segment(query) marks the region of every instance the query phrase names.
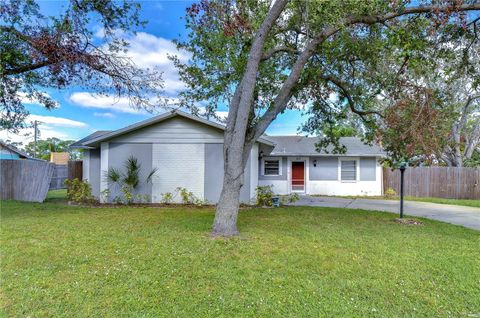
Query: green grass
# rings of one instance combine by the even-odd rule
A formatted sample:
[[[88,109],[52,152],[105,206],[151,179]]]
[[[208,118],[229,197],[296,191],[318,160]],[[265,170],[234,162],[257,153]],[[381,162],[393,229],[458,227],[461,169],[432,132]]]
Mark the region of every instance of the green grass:
[[[423,197],[416,197],[406,196],[405,199],[407,201],[413,201],[426,202],[442,204],[455,205],[461,206],[480,207],[480,200],[466,199],[447,199],[443,198]],[[398,196],[393,198],[392,197],[378,196],[336,196],[338,197],[350,199],[364,199],[387,200],[399,200]]]
[[[434,198],[424,197],[406,197],[407,202],[408,201],[416,201],[427,202],[443,204],[455,205],[466,206],[476,207],[480,208],[480,200],[455,199]]]
[[[298,207],[242,210],[239,217],[240,238],[228,240],[209,238],[208,234],[213,218],[213,209],[171,208],[93,208],[66,206],[62,201],[61,193],[55,193],[43,204],[1,202],[1,288],[0,301],[4,317],[318,317],[474,317],[480,314],[480,232],[424,219],[424,226],[408,226],[395,223],[393,214],[329,208],[306,208]]]

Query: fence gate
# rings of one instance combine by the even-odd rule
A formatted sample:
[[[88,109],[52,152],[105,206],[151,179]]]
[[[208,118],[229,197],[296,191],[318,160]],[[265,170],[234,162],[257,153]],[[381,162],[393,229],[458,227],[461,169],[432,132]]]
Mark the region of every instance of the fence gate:
[[[77,178],[80,180],[82,180],[83,176],[83,164],[82,160],[73,160],[68,162],[68,179],[73,179]]]
[[[61,165],[53,164],[54,166],[54,172],[51,179],[50,184],[49,190],[53,190],[66,188],[64,182],[67,178],[67,165]]]

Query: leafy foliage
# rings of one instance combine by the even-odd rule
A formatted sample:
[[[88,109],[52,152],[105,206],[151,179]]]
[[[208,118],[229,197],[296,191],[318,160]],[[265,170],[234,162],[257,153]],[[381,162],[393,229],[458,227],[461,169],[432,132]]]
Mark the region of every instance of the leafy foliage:
[[[62,140],[56,137],[52,137],[44,140],[37,140],[36,148],[34,142],[29,143],[25,146],[25,150],[29,155],[33,157],[36,152],[36,157],[45,160],[50,160],[50,156],[51,152],[68,152],[71,160],[76,160],[81,158],[82,151],[77,149],[71,149],[70,146],[75,141],[71,140]]]
[[[177,187],[175,191],[176,191],[179,196],[180,194],[181,202],[184,204],[192,204],[200,206],[200,205],[204,205],[206,202],[199,198],[192,192],[185,188],[181,187]]]
[[[385,191],[384,196],[387,198],[392,198],[397,196],[397,195],[396,191],[392,188],[389,188]]]
[[[274,193],[272,189],[273,187],[272,185],[269,185],[265,186],[257,186],[256,189],[256,205],[259,206],[272,206],[272,199],[274,195]]]
[[[72,85],[77,85],[102,94],[111,94],[118,97],[125,96],[129,99],[131,106],[152,109],[155,100],[159,98],[162,86],[161,75],[157,70],[141,70],[125,54],[129,44],[122,38],[145,24],[139,17],[140,4],[129,1],[91,0],[71,0],[57,16],[48,16],[43,14],[38,3],[30,0],[6,1],[0,3],[1,20],[0,25],[0,128],[15,132],[26,125],[25,120],[28,113],[23,104],[23,99],[34,100],[48,109],[53,109],[58,105],[46,92],[47,88],[63,89]],[[102,39],[96,38],[91,30],[93,21],[100,27],[104,35]]]
[[[114,167],[110,167],[106,173],[105,177],[108,182],[115,185],[119,186],[121,193],[122,191],[123,198],[117,198],[115,201],[119,203],[122,202],[128,204],[134,203],[136,197],[138,201],[142,201],[143,197],[136,196],[134,192],[138,189],[139,185],[143,183],[150,183],[153,177],[157,171],[157,168],[153,168],[152,170],[148,172],[144,180],[141,180],[140,173],[141,175],[141,165],[136,157],[132,156],[129,156],[124,163],[124,171]]]
[[[79,180],[78,178],[72,179],[74,180],[68,179],[65,180],[65,184],[67,187],[67,200],[78,203],[91,203],[96,201],[92,194],[91,185],[87,181]]]
[[[173,193],[169,192],[165,192],[167,193],[162,193],[161,196],[161,202],[165,204],[169,204],[172,203],[173,199]]]
[[[393,161],[408,159],[424,155],[426,160],[438,158],[448,139],[454,113],[444,90],[432,84],[448,72],[452,72],[460,63],[471,79],[478,78],[478,61],[469,57],[476,51],[474,45],[456,45],[468,38],[470,43],[477,43],[478,10],[466,15],[460,7],[468,2],[424,2],[422,8],[435,3],[435,9],[402,14],[415,5],[409,1],[351,1],[289,1],[266,38],[256,74],[253,97],[246,135],[247,143],[252,136],[258,137],[278,114],[289,108],[304,109],[309,117],[302,131],[323,137],[316,150],[324,150],[330,144],[334,145],[334,152],[341,153],[346,150],[339,142],[340,136],[351,135],[361,136],[366,143],[382,143]],[[205,0],[191,6],[185,16],[186,26],[190,31],[188,40],[178,43],[179,47],[192,53],[192,59],[187,65],[175,60],[183,80],[189,87],[182,95],[184,103],[200,113],[197,103],[203,101],[206,116],[212,116],[219,105],[233,105],[235,92],[239,89],[248,62],[254,58],[251,54],[252,43],[260,26],[265,20],[271,7],[269,2],[245,1],[238,2]]]

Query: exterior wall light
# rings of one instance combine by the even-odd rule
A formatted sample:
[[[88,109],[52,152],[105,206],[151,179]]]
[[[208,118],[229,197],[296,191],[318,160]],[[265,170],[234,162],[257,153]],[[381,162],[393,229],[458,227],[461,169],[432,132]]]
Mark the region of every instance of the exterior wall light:
[[[317,161],[315,158],[313,161],[313,166],[316,167],[317,165]]]

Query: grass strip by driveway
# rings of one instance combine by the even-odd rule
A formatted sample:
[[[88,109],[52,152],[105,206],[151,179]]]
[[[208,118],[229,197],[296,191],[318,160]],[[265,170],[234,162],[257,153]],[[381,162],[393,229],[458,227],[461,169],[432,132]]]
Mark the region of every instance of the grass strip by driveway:
[[[274,209],[243,209],[239,217],[240,238],[226,240],[209,238],[208,234],[213,218],[213,209],[177,208],[93,208],[66,206],[58,196],[43,204],[1,202],[0,246],[1,254],[1,308],[5,317],[169,317],[173,316],[194,317],[423,317],[465,317],[480,315],[480,232],[429,220],[422,220],[424,226],[409,226],[395,223],[391,214],[330,208],[293,207]]]
[[[405,196],[405,201],[412,201],[427,202],[441,204],[453,205],[464,206],[476,207],[480,208],[480,200],[466,199],[447,199],[443,198],[423,197],[417,197]],[[374,196],[373,196],[332,196],[335,197],[351,199],[366,199],[387,200],[394,200],[398,201],[399,197]],[[313,195],[316,196],[324,196],[322,195]]]

